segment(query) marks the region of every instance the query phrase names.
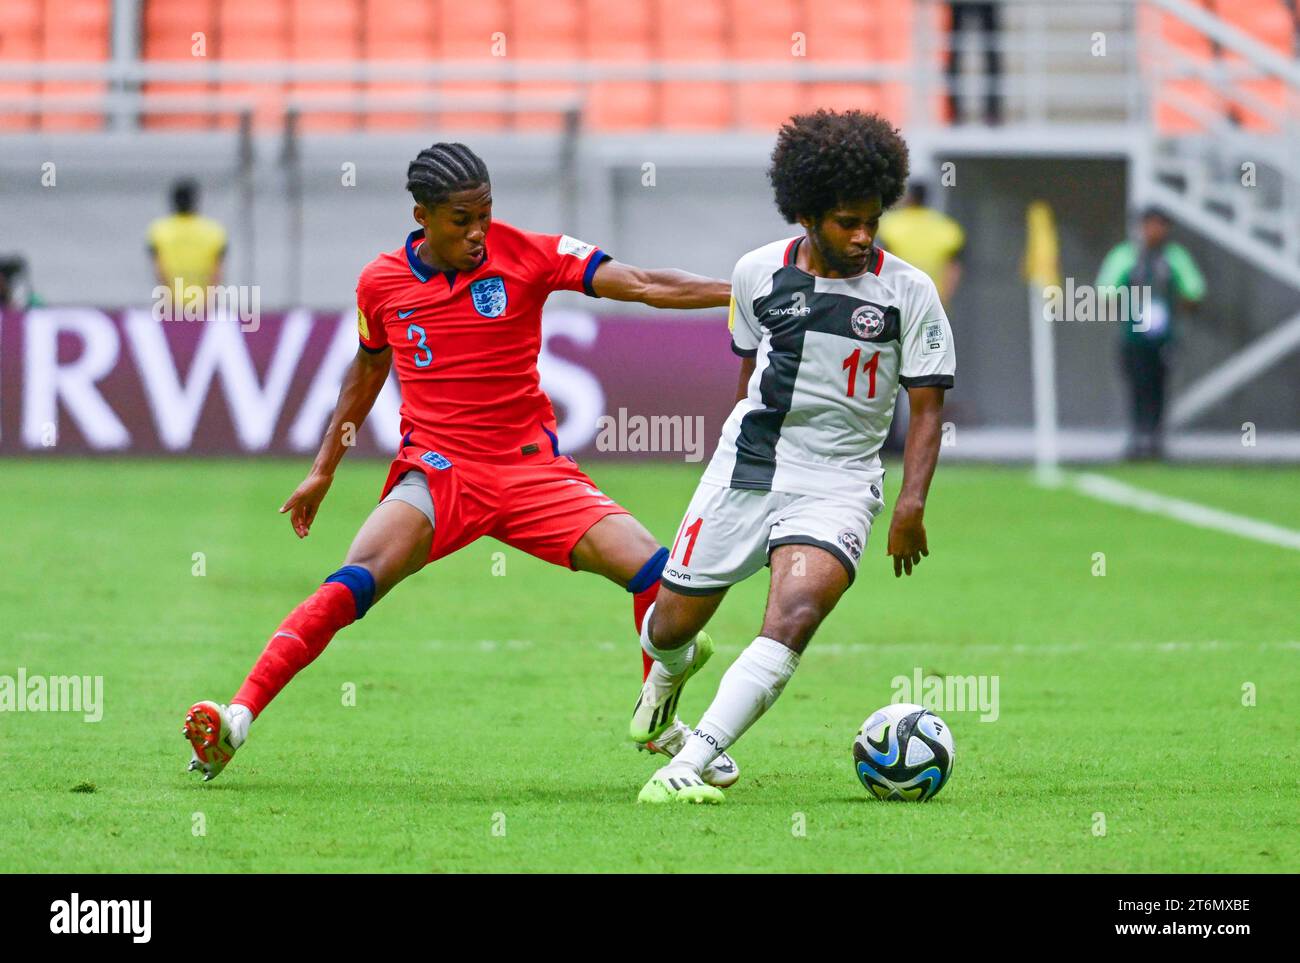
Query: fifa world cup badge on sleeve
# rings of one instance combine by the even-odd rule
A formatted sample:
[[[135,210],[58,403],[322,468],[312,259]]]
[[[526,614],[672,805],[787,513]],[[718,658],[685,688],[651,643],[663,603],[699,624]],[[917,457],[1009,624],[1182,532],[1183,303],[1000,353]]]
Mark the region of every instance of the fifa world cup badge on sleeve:
[[[570,255],[580,259],[587,257],[594,249],[594,245],[577,239],[567,235],[562,235],[557,246],[557,253],[563,255]]]

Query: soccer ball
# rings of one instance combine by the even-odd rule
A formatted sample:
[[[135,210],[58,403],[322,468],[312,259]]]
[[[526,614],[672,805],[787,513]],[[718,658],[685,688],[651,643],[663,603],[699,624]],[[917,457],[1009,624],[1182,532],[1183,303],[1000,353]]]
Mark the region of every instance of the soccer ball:
[[[947,782],[952,770],[955,754],[950,728],[934,713],[916,704],[899,703],[889,705],[873,713],[863,724],[854,742],[853,753],[857,774],[866,789],[880,799],[925,801],[933,797]]]

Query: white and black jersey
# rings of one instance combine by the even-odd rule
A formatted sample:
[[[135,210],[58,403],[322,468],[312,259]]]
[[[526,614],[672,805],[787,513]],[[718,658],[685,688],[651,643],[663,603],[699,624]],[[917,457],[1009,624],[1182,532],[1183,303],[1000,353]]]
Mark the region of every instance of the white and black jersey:
[[[867,272],[844,279],[813,276],[795,265],[801,237],[771,243],[742,256],[733,272],[730,325],[734,352],[757,359],[746,397],[738,402],[723,427],[721,439],[702,480],[731,488],[857,498],[880,476],[878,452],[888,433],[899,386],[954,386],[955,357],[950,326],[933,283],[926,274],[897,257],[876,248]]]

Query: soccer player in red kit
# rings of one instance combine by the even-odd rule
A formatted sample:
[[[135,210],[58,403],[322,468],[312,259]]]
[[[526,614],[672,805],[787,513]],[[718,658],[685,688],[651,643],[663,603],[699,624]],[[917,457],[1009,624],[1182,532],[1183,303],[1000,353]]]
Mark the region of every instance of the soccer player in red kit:
[[[247,738],[250,724],[295,675],[317,657],[336,632],[355,621],[402,579],[486,535],[547,561],[602,575],[632,592],[636,627],[655,598],[668,552],[628,512],[602,492],[559,447],[552,404],[540,388],[541,309],[551,291],[567,290],[665,308],[703,308],[729,305],[730,283],[674,270],[649,270],[621,264],[593,246],[565,235],[538,235],[492,219],[491,181],[483,161],[463,144],[439,143],[421,152],[407,170],[418,228],[399,249],[379,256],[363,269],[357,287],[359,349],[343,379],[338,402],[310,473],[283,506],[298,537],[306,537],[346,450],[343,438],[361,426],[395,362],[401,388],[401,439],[378,505],[360,528],[341,567],[282,621],[229,706],[206,700],[192,705],[183,728],[194,750],[190,768],[215,778]],[[647,748],[672,755],[690,731],[680,722]],[[733,760],[724,757],[709,776],[724,787],[738,776]],[[711,654],[712,643],[702,632],[694,663]]]

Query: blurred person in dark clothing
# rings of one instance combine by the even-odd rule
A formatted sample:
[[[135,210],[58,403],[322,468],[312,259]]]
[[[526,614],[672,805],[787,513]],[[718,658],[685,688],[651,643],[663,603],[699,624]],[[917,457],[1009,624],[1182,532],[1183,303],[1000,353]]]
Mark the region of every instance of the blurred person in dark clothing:
[[[1141,213],[1137,240],[1126,240],[1112,249],[1103,261],[1097,281],[1098,299],[1113,298],[1119,288],[1129,289],[1130,295],[1124,302],[1129,306],[1122,328],[1121,361],[1130,396],[1132,435],[1126,453],[1130,459],[1160,458],[1163,453],[1163,415],[1170,357],[1177,331],[1177,318],[1181,311],[1199,304],[1205,293],[1205,282],[1191,254],[1181,245],[1170,240],[1171,220],[1160,208],[1148,207]]]
[[[975,2],[971,0],[953,0],[949,4],[951,12],[951,26],[949,36],[949,56],[946,70],[950,116],[953,123],[960,123],[964,120],[959,93],[961,79],[964,33],[968,30],[978,30],[984,51],[984,70],[982,78],[985,90],[984,105],[984,121],[989,124],[999,124],[1002,118],[1002,104],[998,86],[1002,72],[1002,59],[999,47],[1000,21],[999,2]]]
[[[20,255],[0,256],[0,309],[15,309],[20,310],[42,305],[42,301],[35,293],[31,284],[26,259]]]

